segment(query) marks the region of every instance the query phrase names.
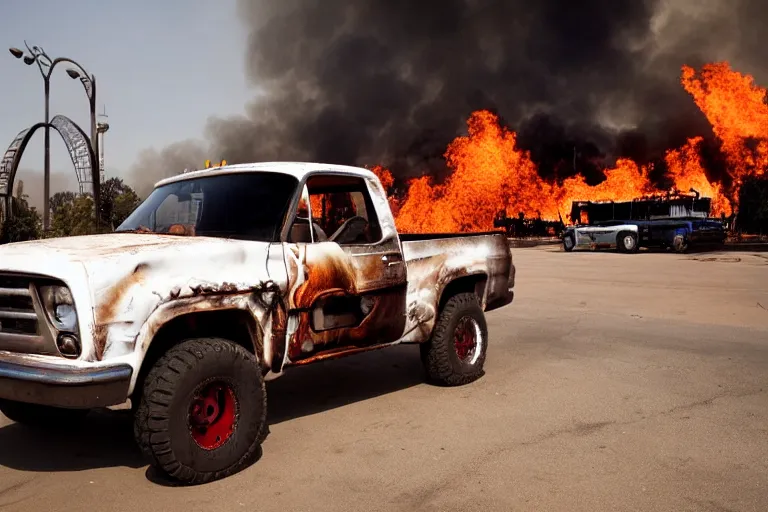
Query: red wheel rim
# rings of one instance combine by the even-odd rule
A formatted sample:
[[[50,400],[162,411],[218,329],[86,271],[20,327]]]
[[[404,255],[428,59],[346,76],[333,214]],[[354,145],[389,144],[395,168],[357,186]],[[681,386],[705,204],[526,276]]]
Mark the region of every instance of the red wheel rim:
[[[459,359],[463,362],[474,363],[478,350],[481,336],[479,326],[472,317],[466,316],[459,321],[454,332],[454,348]]]
[[[206,450],[213,450],[222,446],[232,435],[236,427],[237,409],[237,401],[234,391],[231,386],[223,382],[216,381],[202,385],[194,395],[188,414],[190,433],[197,445]]]

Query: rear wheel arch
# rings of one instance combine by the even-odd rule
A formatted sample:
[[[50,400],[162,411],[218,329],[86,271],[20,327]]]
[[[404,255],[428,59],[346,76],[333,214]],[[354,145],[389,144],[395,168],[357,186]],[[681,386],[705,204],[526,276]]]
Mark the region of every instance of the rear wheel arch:
[[[237,308],[228,308],[219,310],[182,313],[165,322],[154,335],[143,358],[132,396],[134,401],[141,392],[146,376],[155,364],[171,349],[188,339],[201,338],[219,338],[228,340],[240,346],[257,357],[263,367],[269,363],[262,361],[263,351],[263,337],[261,330],[253,316],[249,311]]]
[[[454,296],[463,293],[473,293],[477,296],[478,302],[482,305],[488,282],[488,276],[484,273],[478,273],[469,275],[458,277],[448,282],[442,289],[438,303],[438,311],[442,310],[449,299]]]

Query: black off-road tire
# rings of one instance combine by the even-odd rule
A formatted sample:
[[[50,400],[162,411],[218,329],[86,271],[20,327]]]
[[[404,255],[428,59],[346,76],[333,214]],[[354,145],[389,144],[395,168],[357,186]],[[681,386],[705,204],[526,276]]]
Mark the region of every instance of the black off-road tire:
[[[484,314],[477,297],[474,293],[461,293],[453,296],[445,304],[439,314],[431,339],[427,342],[421,344],[421,358],[429,379],[437,384],[447,386],[457,386],[471,383],[484,375],[483,367],[486,358],[488,342],[488,331]],[[454,339],[457,329],[467,316],[475,322],[480,334],[480,340],[476,347],[479,351],[471,362],[465,362],[460,359],[455,346]]]
[[[629,254],[638,252],[639,248],[638,237],[636,233],[627,231],[621,232],[617,235],[617,248],[619,252]]]
[[[566,252],[572,252],[575,247],[575,238],[573,234],[568,234],[564,236],[563,237],[563,247]]]
[[[153,367],[147,375],[135,414],[134,433],[139,447],[155,468],[172,479],[185,484],[200,484],[224,478],[240,471],[252,463],[268,431],[266,420],[267,407],[266,392],[261,370],[255,356],[242,347],[230,341],[216,338],[190,339],[171,348]],[[191,412],[195,398],[203,389],[220,384],[232,391],[234,409],[231,433],[220,446],[205,449],[193,436],[193,417]]]
[[[0,402],[0,412],[8,418],[16,423],[36,428],[55,429],[66,429],[78,425],[89,413],[89,409],[67,409],[2,399]]]

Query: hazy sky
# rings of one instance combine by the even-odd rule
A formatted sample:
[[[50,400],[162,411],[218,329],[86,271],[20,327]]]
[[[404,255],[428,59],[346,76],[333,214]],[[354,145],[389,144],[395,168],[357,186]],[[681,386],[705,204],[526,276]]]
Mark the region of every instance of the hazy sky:
[[[105,137],[106,177],[124,174],[143,148],[164,146],[179,140],[201,136],[207,117],[212,114],[227,115],[241,113],[247,100],[253,96],[246,83],[243,70],[245,30],[235,17],[235,0],[134,0],[130,2],[83,0],[2,0],[0,6],[0,141],[3,151],[20,130],[43,119],[43,82],[36,65],[26,66],[6,50],[13,46],[23,48],[24,41],[44,48],[51,58],[68,57],[77,61],[97,78],[99,113],[105,106],[110,129]],[[69,116],[89,132],[88,104],[82,84],[67,77],[65,63],[56,66],[51,85],[51,116],[59,113]],[[41,129],[26,150],[17,179],[25,179],[25,188],[38,189],[29,180],[34,179],[32,172],[43,169],[43,133]],[[58,176],[51,180],[53,189],[63,183],[76,183],[72,166],[60,138],[54,133],[52,137],[52,169]]]

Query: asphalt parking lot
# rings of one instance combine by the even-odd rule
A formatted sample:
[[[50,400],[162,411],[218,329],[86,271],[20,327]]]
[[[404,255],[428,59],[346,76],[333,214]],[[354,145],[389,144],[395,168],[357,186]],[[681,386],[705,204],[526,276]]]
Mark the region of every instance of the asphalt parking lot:
[[[142,461],[132,439],[130,419],[125,412],[96,412],[80,432],[33,433],[0,417],[0,508],[7,510],[124,510],[373,511],[377,510],[466,511],[513,510],[768,511],[768,253],[728,252],[690,254],[585,252],[564,253],[556,246],[513,250],[518,278],[515,303],[488,315],[491,340],[485,376],[473,385],[448,389],[425,385],[416,347],[405,346],[297,370],[268,385],[271,430],[260,459],[252,468],[226,480],[195,488],[173,488],[157,480]]]

